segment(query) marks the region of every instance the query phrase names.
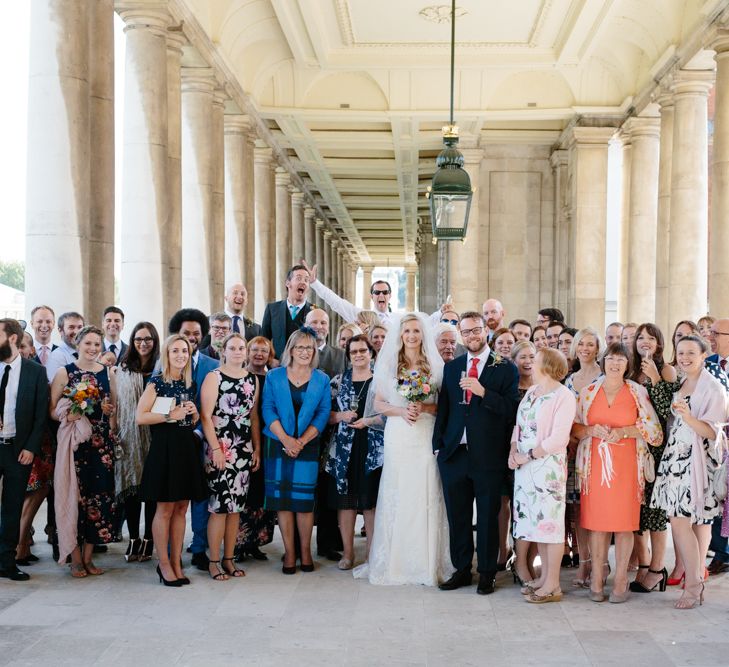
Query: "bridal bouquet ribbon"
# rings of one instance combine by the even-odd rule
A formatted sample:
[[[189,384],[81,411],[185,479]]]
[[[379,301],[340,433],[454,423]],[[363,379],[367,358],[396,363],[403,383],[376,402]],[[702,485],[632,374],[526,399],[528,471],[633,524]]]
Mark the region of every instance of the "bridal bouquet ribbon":
[[[69,410],[71,414],[80,415],[89,415],[93,413],[95,405],[100,399],[100,393],[96,379],[93,375],[84,375],[81,380],[72,385],[65,387],[63,391],[63,397],[70,401],[70,406]]]
[[[402,396],[407,402],[422,402],[434,394],[434,389],[431,383],[430,377],[422,374],[418,371],[411,371],[401,374],[397,379],[397,388],[398,394]]]

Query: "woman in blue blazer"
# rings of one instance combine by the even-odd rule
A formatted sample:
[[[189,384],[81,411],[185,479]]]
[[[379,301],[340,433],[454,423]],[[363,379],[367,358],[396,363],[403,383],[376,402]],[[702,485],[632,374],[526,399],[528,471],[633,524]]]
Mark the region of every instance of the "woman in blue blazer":
[[[331,404],[328,376],[317,369],[318,357],[316,338],[313,331],[306,327],[291,335],[281,357],[281,366],[268,373],[262,400],[262,411],[265,424],[264,432],[265,509],[278,511],[278,521],[285,549],[282,572],[293,575],[296,571],[296,559],[294,545],[294,523],[298,528],[301,550],[301,571],[313,571],[313,566],[310,545],[314,520],[313,509],[319,462],[319,437],[327,425]]]

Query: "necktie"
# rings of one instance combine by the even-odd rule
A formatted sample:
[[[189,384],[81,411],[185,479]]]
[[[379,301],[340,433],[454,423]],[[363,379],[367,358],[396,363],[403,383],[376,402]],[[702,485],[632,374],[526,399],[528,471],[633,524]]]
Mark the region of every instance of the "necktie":
[[[113,353],[115,357],[117,357],[116,350],[117,352],[117,347],[115,344],[111,344],[109,348],[109,350]]]
[[[290,310],[292,319],[293,320],[295,319],[301,307],[297,306],[291,306]]]
[[[0,383],[0,431],[3,427],[4,421],[4,416],[6,393],[6,389],[8,384],[10,371],[11,369],[10,365],[6,365],[4,371],[2,379]]]
[[[241,317],[237,315],[233,316],[233,332],[238,333],[240,333],[240,327],[239,323],[241,318],[239,318]]]
[[[478,365],[479,359],[474,357],[471,361],[471,366],[468,371],[468,377],[478,378]],[[469,390],[467,390],[466,395],[466,402],[470,403],[472,396],[472,392]]]
[[[727,360],[726,358],[722,358],[720,361],[720,366],[722,370],[722,371],[726,371],[727,367]]]
[[[39,355],[39,360],[42,365],[45,366],[47,362],[48,358],[48,346],[44,345],[42,345],[40,349]]]

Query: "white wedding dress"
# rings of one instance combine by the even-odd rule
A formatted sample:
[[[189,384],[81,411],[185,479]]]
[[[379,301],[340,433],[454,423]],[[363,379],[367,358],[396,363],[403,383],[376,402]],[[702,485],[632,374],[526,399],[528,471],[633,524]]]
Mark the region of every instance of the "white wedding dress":
[[[375,523],[368,562],[356,568],[353,573],[355,578],[368,578],[371,584],[381,585],[421,584],[434,586],[450,577],[454,571],[449,554],[449,532],[440,477],[432,447],[432,438],[435,419],[431,414],[422,413],[415,424],[411,425],[401,417],[388,417],[384,433],[384,458],[375,515]],[[403,398],[393,393],[386,398],[390,404],[408,405]],[[436,351],[436,358],[428,357],[442,378],[442,363]],[[394,373],[389,381],[395,387],[396,379]],[[440,384],[440,376],[433,380]],[[390,330],[397,333],[394,325]]]

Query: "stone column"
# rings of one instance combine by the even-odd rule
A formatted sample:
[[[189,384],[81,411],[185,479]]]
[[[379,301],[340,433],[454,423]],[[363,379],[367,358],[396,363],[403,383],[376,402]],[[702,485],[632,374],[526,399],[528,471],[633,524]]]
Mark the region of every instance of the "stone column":
[[[628,317],[629,288],[630,236],[630,211],[632,148],[630,133],[622,130],[619,134],[622,144],[621,202],[620,225],[620,249],[618,269],[618,285],[617,308],[618,320],[622,322],[630,321]]]
[[[656,250],[656,308],[655,322],[666,335],[670,335],[671,327],[668,310],[670,268],[669,263],[671,183],[671,175],[674,115],[673,97],[670,92],[664,89],[657,99],[660,109],[660,130],[659,161]]]
[[[114,63],[114,0],[98,0],[89,4],[89,117],[90,129],[89,158],[92,166],[90,170],[89,230],[87,272],[87,316],[92,323],[100,322],[104,308],[115,301],[114,245],[115,223]]]
[[[362,303],[360,304],[363,309],[370,310],[372,309],[371,296],[370,291],[373,280],[373,265],[363,265],[363,280]]]
[[[416,306],[416,302],[415,298],[416,294],[416,273],[417,269],[414,267],[406,267],[405,271],[406,273],[406,309],[411,312],[415,310]]]
[[[267,303],[275,300],[275,288],[273,279],[275,268],[275,226],[274,212],[271,205],[274,185],[273,180],[273,174],[271,170],[272,152],[270,148],[256,145],[254,152],[255,223],[255,253],[258,261],[255,277],[255,318],[260,322]]]
[[[709,312],[718,317],[729,317],[729,30],[722,30],[712,45],[715,50],[716,70],[714,122],[712,160],[711,203],[709,261]]]
[[[484,294],[488,289],[488,254],[487,233],[482,244],[479,220],[479,192],[480,165],[483,155],[483,150],[478,148],[465,148],[461,149],[464,158],[464,168],[469,175],[473,192],[466,238],[465,243],[447,242],[449,254],[448,265],[448,285],[455,307],[460,311],[470,309],[482,303],[484,299]]]
[[[569,142],[571,177],[571,207],[573,219],[574,253],[568,258],[574,267],[574,276],[571,288],[571,298],[574,303],[574,313],[573,326],[580,328],[590,325],[602,330],[605,318],[605,281],[606,273],[605,248],[607,217],[607,191],[608,143],[616,131],[612,128],[574,127]]]
[[[159,2],[156,7],[142,7],[143,3],[126,3],[133,8],[119,11],[125,22],[126,48],[124,110],[124,152],[122,198],[122,234],[120,291],[121,303],[130,324],[147,319],[164,332],[164,278],[166,274],[162,249],[167,242],[162,236],[168,217],[167,165],[168,161],[167,142],[168,136],[167,113],[167,28],[170,17]]]
[[[212,168],[213,172],[212,185],[213,210],[212,243],[209,249],[211,270],[210,281],[210,313],[218,310],[223,307],[225,268],[225,205],[224,110],[227,95],[223,89],[217,88],[214,93],[212,122],[213,142]]]
[[[182,46],[187,42],[180,26],[168,29],[167,40],[167,129],[167,186],[168,216],[164,229],[163,238],[167,241],[162,244],[162,267],[166,272],[163,276],[163,323],[168,322],[173,313],[181,307],[182,289],[182,216],[181,165],[181,68]]]
[[[276,167],[275,172],[275,214],[276,236],[275,260],[276,264],[275,281],[276,299],[280,300],[286,297],[285,282],[286,273],[291,266],[291,228],[292,224],[291,207],[291,202],[289,190],[291,179],[290,175],[283,167]]]
[[[197,308],[209,314],[212,307],[210,286],[213,271],[210,260],[210,248],[214,247],[214,221],[215,209],[213,200],[214,160],[215,141],[213,134],[213,93],[216,83],[212,69],[204,67],[182,67],[182,109],[182,162],[182,306]]]
[[[318,269],[318,279],[322,282],[324,282],[324,221],[315,218],[315,238],[316,262]],[[311,294],[313,301],[321,307],[322,301],[312,290]]]
[[[554,193],[554,242],[553,291],[556,307],[560,308],[568,319],[568,321],[572,321],[569,312],[572,306],[568,298],[570,279],[570,264],[564,260],[569,252],[569,200],[568,177],[568,151],[563,149],[559,149],[552,152],[550,162],[553,171]]]
[[[629,252],[628,299],[626,321],[633,322],[655,322],[655,284],[659,155],[659,144],[660,118],[647,116],[630,118],[624,127],[630,135],[632,144],[631,167],[630,213],[628,243]]]
[[[357,275],[358,267],[354,262],[350,262],[349,267],[349,271],[350,289],[349,298],[350,302],[355,303],[356,296],[357,282]]]
[[[34,305],[47,303],[53,306],[57,314],[69,310],[86,311],[86,263],[90,189],[88,24],[89,20],[89,4],[84,0],[37,0],[30,5],[30,32],[27,145],[26,264],[25,298],[28,314]]]
[[[298,264],[301,259],[305,257],[305,233],[304,210],[304,196],[302,192],[296,188],[292,188],[291,193],[291,256],[290,261],[292,265]]]
[[[255,224],[254,152],[256,137],[255,131],[251,130],[246,137],[242,164],[243,170],[245,200],[244,204],[245,220],[245,248],[243,252],[244,262],[244,273],[242,277],[248,293],[248,312],[252,318],[258,311],[255,286],[257,269],[261,264],[256,256]],[[264,302],[261,310],[266,307]]]
[[[237,282],[245,283],[245,267],[252,250],[247,247],[247,227],[249,223],[246,214],[247,193],[246,184],[246,152],[247,136],[251,126],[250,118],[242,114],[226,114],[225,119],[225,243],[225,289]]]
[[[713,83],[713,72],[680,70],[675,77],[672,86],[674,97],[674,122],[671,189],[669,265],[669,322],[674,323],[683,319],[696,319],[706,313],[707,301],[708,246],[708,192],[707,97]]]
[[[304,230],[304,256],[310,267],[316,263],[316,225],[314,219],[314,208],[307,206],[303,208]]]
[[[331,289],[333,290],[331,270],[331,242],[332,232],[326,228],[323,233],[323,245],[322,249],[323,253],[323,261],[320,265],[322,282]],[[331,318],[331,313],[328,306],[326,308]]]

